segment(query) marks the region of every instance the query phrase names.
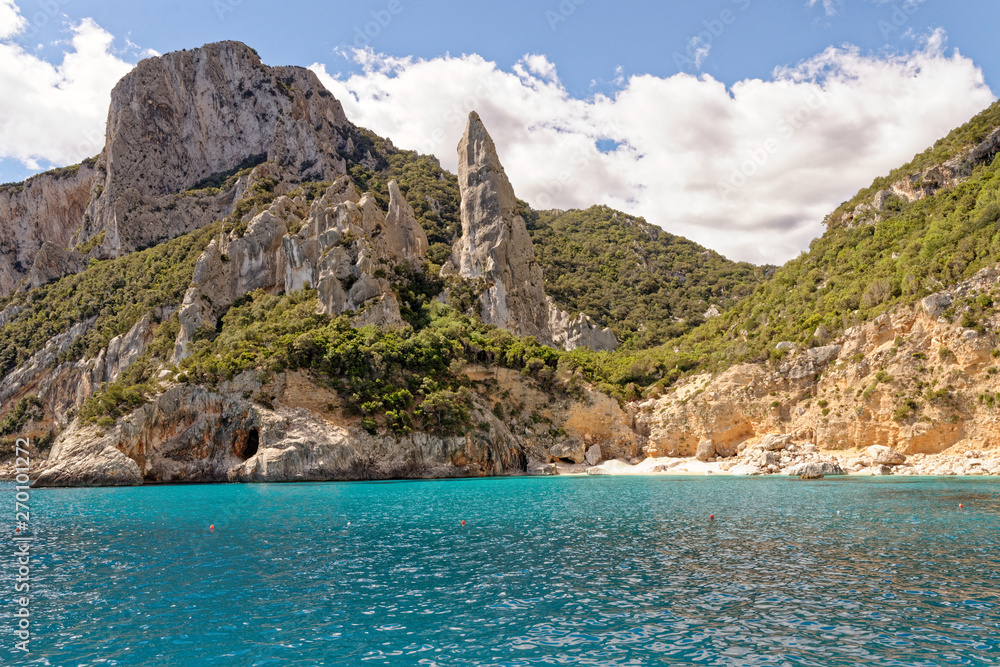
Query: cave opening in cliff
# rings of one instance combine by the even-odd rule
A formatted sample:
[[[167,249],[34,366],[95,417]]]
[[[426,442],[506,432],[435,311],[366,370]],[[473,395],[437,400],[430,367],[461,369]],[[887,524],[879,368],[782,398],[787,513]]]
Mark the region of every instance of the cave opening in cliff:
[[[258,452],[259,444],[259,430],[256,428],[252,428],[248,434],[245,446],[244,445],[242,456],[243,460],[247,460],[254,456]]]

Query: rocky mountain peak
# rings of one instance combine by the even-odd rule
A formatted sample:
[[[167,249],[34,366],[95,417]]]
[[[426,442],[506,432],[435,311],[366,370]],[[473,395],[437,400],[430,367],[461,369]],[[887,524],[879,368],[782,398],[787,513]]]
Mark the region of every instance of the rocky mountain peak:
[[[307,180],[332,180],[347,172],[339,151],[349,141],[345,131],[350,125],[339,102],[326,91],[314,73],[301,67],[266,67],[254,50],[239,42],[227,41],[144,60],[113,88],[108,118],[106,144],[97,164],[102,168],[88,212],[92,221],[85,233],[88,237],[106,229],[106,254],[113,256],[146,243],[149,222],[141,211],[152,208],[168,208],[161,199],[191,188],[211,176],[250,163],[266,161],[278,162],[289,176]]]
[[[266,67],[252,48],[238,42],[225,41],[144,60],[118,82],[112,92],[104,147],[99,155],[79,165],[39,175],[25,184],[0,191],[0,232],[19,239],[19,244],[0,243],[0,297],[9,293],[30,274],[30,284],[68,274],[84,263],[51,261],[60,253],[51,247],[43,259],[48,263],[32,272],[32,262],[45,242],[69,253],[75,245],[87,248],[88,257],[103,259],[117,257],[197,229],[229,214],[235,202],[253,183],[249,177],[219,189],[227,176],[264,162],[274,163],[279,180],[290,182],[331,181],[346,173],[345,155],[355,156],[351,137],[359,131],[347,119],[340,103],[324,88],[314,73],[301,67]]]
[[[482,318],[486,322],[521,335],[532,335],[545,344],[552,344],[541,268],[535,260],[532,244],[524,220],[516,213],[517,202],[513,189],[501,165],[494,143],[477,113],[472,112],[458,148],[462,235],[453,252],[453,261],[460,276],[469,279],[484,278],[487,287],[480,297]]]

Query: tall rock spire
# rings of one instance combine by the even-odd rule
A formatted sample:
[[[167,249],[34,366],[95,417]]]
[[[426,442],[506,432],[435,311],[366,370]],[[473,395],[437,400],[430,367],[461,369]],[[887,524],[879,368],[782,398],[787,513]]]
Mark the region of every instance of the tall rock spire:
[[[472,112],[458,149],[459,155],[458,171],[461,196],[462,237],[456,245],[453,254],[453,262],[462,278],[485,280],[486,288],[480,297],[482,321],[527,336],[534,336],[543,344],[554,345],[548,322],[549,309],[544,290],[542,269],[535,259],[531,240],[523,218],[517,214],[517,201],[512,187],[499,160],[494,143],[476,112]]]
[[[613,350],[618,345],[613,331],[599,327],[584,314],[573,317],[558,308],[545,294],[542,268],[535,259],[532,242],[524,220],[517,212],[517,199],[498,157],[494,143],[477,113],[473,111],[469,116],[467,127],[458,148],[458,165],[461,208],[462,236],[453,249],[452,261],[459,275],[467,279],[483,279],[486,288],[480,297],[482,321],[524,336],[533,336],[543,344],[568,350],[583,346],[598,350]]]

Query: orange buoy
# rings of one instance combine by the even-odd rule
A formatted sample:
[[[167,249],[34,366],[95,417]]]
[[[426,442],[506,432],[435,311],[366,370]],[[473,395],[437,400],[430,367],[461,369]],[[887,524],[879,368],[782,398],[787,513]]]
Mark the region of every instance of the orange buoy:
[[[959,505],[959,509],[962,509],[963,508],[963,504],[961,502]]]
[[[715,520],[714,514],[710,515],[710,520],[713,521]]]
[[[460,524],[464,526],[466,524],[465,520],[462,520]]]
[[[211,525],[210,526],[210,531],[214,531],[214,524],[213,524]]]

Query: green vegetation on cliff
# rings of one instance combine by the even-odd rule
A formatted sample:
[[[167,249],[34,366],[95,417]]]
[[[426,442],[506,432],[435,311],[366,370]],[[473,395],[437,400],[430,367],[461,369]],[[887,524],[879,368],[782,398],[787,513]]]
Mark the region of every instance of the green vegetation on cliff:
[[[654,382],[666,386],[688,373],[719,370],[736,363],[779,360],[783,352],[775,349],[777,342],[790,341],[801,347],[821,345],[848,328],[974,275],[979,269],[1000,264],[1000,164],[995,158],[991,165],[978,165],[966,181],[909,204],[901,201],[881,213],[879,222],[856,227],[836,226],[812,242],[810,249],[777,270],[772,277],[722,315],[661,347],[640,351],[625,350],[613,355],[581,354],[581,362],[590,376],[622,396]],[[969,314],[962,326],[975,327],[975,315]],[[988,306],[973,303],[974,313]],[[965,136],[965,131],[956,131],[956,136]]]
[[[458,433],[465,427],[471,407],[470,380],[461,371],[466,363],[501,366],[522,371],[551,389],[561,353],[458,314],[438,302],[426,307],[426,326],[418,330],[411,327],[385,331],[373,326],[353,328],[347,316],[334,317],[317,314],[316,292],[309,290],[276,297],[258,290],[238,301],[224,316],[218,334],[195,342],[190,356],[180,364],[181,381],[213,386],[247,371],[261,371],[265,377],[288,370],[308,370],[318,383],[338,392],[348,414],[360,415],[367,429],[386,428],[400,434],[417,428],[444,434]]]
[[[887,176],[876,178],[870,186],[859,191],[856,195],[836,209],[826,220],[832,221],[831,226],[836,226],[836,222],[846,213],[853,210],[860,203],[871,200],[875,193],[897,182],[910,177],[930,167],[942,164],[954,158],[983,141],[993,131],[1000,127],[1000,102],[996,102],[968,122],[953,130],[949,134],[935,142],[933,146],[916,156],[908,163],[892,171]]]
[[[753,290],[774,268],[734,262],[695,243],[666,232],[638,218],[599,205],[583,211],[535,211],[522,201],[520,211],[528,226],[537,259],[545,274],[546,291],[560,307],[572,313],[583,312],[605,326],[610,326],[629,348],[651,347],[685,333],[701,323],[703,313],[714,303],[724,310]],[[460,192],[456,176],[442,169],[433,157],[389,148],[381,139],[370,147],[384,157],[383,169],[373,169],[355,162],[349,171],[361,190],[372,190],[383,209],[388,205],[388,181],[395,179],[428,236],[430,246],[428,257],[433,265],[442,265],[450,255],[453,242],[461,235]]]
[[[59,355],[62,361],[96,357],[111,339],[126,332],[146,314],[161,306],[178,306],[190,283],[196,261],[214,234],[218,233],[219,225],[215,224],[151,248],[116,259],[92,263],[83,273],[68,276],[6,300],[3,305],[19,305],[24,308],[13,320],[0,329],[0,376],[5,375],[25,362],[52,338],[67,331],[75,324],[94,318],[94,324]]]
[[[536,257],[544,269],[546,291],[560,307],[572,313],[583,312],[605,326],[611,326],[626,348],[650,347],[679,336],[702,323],[705,311],[713,304],[724,310],[751,292],[773,268],[734,262],[689,240],[670,234],[638,217],[628,215],[604,206],[596,206],[586,210],[560,211],[523,211],[533,241]]]
[[[833,227],[811,244],[810,250],[780,268],[772,278],[718,321],[693,334],[692,340],[708,341],[717,336],[733,360],[758,358],[772,342],[786,340],[803,344],[812,344],[814,331],[822,323],[831,334],[874,317],[900,303],[908,303],[937,290],[972,276],[977,270],[1000,262],[1000,170],[995,162],[990,167],[978,166],[970,178],[956,187],[899,207],[897,211],[886,210],[878,223],[854,228]]]

